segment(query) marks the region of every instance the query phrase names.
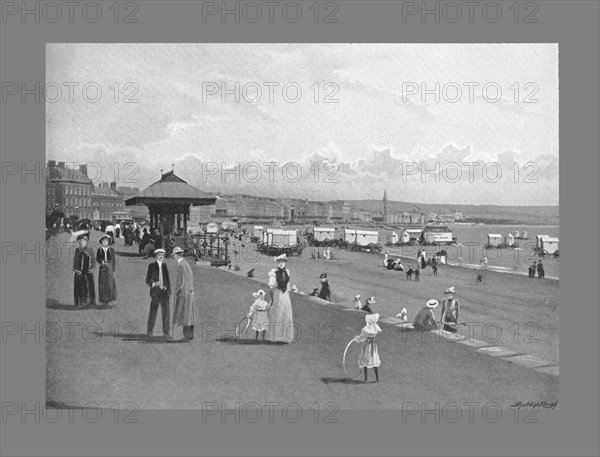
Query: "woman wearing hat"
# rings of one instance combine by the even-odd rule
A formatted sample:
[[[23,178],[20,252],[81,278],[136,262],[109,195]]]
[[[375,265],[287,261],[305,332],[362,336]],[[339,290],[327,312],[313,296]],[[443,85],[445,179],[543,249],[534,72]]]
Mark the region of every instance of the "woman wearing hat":
[[[320,275],[321,285],[321,289],[319,293],[319,298],[331,302],[331,295],[329,285],[327,278],[327,275],[328,274],[324,273]]]
[[[437,328],[437,323],[436,323],[433,311],[438,305],[438,301],[434,299],[429,299],[426,303],[425,307],[420,310],[415,317],[413,324],[415,330],[424,331],[429,331]]]
[[[116,263],[115,253],[112,247],[109,246],[113,244],[113,238],[109,235],[104,235],[99,238],[98,242],[101,246],[97,249],[96,260],[99,266],[98,284],[99,294],[99,300],[102,305],[108,306],[117,299],[117,294],[116,283],[114,278],[114,274]]]
[[[457,331],[459,311],[459,301],[455,299],[454,300],[455,288],[451,287],[445,290],[446,297],[442,301],[442,307],[440,320],[440,324],[444,323],[443,330],[454,333],[458,332]],[[452,325],[447,325],[446,323],[450,323]]]
[[[95,260],[92,249],[88,246],[89,232],[78,234],[77,239],[79,246],[75,249],[73,261],[74,281],[74,303],[75,307],[84,306],[95,306],[95,286],[93,273],[95,268]]]
[[[275,257],[275,260],[280,262],[277,269],[272,269],[269,273],[269,285],[271,289],[271,309],[269,317],[269,339],[272,341],[280,341],[288,343],[294,341],[294,328],[289,285],[290,273],[285,264],[287,258],[285,254]]]
[[[376,303],[375,298],[376,297],[369,297],[366,301],[364,306],[360,309],[370,314],[372,313],[370,306]]]
[[[359,367],[363,368],[364,372],[364,381],[367,382],[368,373],[367,368],[373,368],[377,382],[379,382],[378,368],[381,363],[375,338],[381,332],[381,328],[377,324],[380,315],[376,313],[365,316],[366,325],[362,329],[361,334],[356,337],[356,341],[362,345],[359,354]]]

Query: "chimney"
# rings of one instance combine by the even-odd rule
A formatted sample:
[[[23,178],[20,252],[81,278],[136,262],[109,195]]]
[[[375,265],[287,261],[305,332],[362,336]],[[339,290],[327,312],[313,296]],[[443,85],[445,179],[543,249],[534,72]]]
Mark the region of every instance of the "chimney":
[[[56,161],[54,160],[49,160],[48,163],[48,168],[50,169],[54,169],[56,166]]]
[[[117,183],[115,182],[117,181],[114,181],[110,183],[110,187],[112,190],[116,190]]]
[[[80,171],[83,175],[87,177],[87,165],[80,165],[79,168]]]

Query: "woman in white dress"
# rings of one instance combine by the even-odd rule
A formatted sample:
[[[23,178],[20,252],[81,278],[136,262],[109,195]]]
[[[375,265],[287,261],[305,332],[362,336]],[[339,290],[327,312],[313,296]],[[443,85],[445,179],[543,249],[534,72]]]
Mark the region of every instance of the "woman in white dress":
[[[272,269],[269,273],[269,286],[271,290],[272,304],[269,316],[269,340],[272,341],[291,343],[294,339],[294,328],[289,285],[290,273],[285,264],[287,256],[284,254],[275,258],[276,261],[280,261],[277,269]]]
[[[381,328],[378,326],[377,322],[379,318],[379,313],[365,315],[366,324],[363,328],[360,335],[356,336],[356,341],[362,344],[361,345],[358,365],[364,370],[364,380],[366,383],[368,374],[367,373],[368,368],[373,368],[377,382],[379,382],[379,377],[378,368],[381,363],[375,338],[381,332]]]

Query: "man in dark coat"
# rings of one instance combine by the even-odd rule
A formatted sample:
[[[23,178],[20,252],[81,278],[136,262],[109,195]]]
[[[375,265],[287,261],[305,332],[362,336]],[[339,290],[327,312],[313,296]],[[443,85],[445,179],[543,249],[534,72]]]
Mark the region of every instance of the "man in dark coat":
[[[151,238],[150,234],[148,232],[147,228],[144,228],[142,237],[139,243],[139,251],[140,253],[144,252],[144,250],[146,246]]]
[[[152,238],[154,241],[155,248],[163,248],[163,238],[161,234],[160,233],[158,228],[157,227],[154,231],[154,236],[153,234]]]
[[[538,263],[537,267],[538,277],[541,279],[543,279],[545,275],[545,272],[544,267],[541,260]]]
[[[164,337],[170,337],[170,316],[169,301],[171,292],[168,269],[164,261],[165,253],[165,249],[157,249],[153,252],[157,260],[149,264],[146,278],[146,282],[150,289],[151,302],[147,326],[147,335],[151,337],[155,323],[159,304],[161,308],[163,333]]]
[[[95,306],[95,288],[94,275],[96,260],[92,250],[88,245],[89,233],[78,235],[77,240],[79,244],[75,251],[73,259],[74,283],[74,301],[75,307],[84,306]]]

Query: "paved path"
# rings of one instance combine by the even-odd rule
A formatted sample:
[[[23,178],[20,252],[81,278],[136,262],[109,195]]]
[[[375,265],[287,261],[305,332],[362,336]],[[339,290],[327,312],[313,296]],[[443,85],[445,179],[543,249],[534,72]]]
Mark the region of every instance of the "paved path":
[[[62,336],[47,345],[47,400],[55,404],[95,402],[103,406],[133,402],[140,408],[203,408],[215,403],[228,405],[256,403],[264,407],[269,401],[282,405],[297,401],[304,409],[332,402],[342,409],[401,408],[411,402],[421,406],[437,403],[496,402],[507,409],[514,401],[552,401],[557,399],[559,381],[556,375],[532,369],[503,357],[492,356],[466,344],[445,340],[427,332],[424,341],[418,334],[407,334],[395,325],[382,323],[383,332],[377,340],[382,361],[379,383],[365,383],[349,380],[344,374],[340,358],[347,343],[364,326],[364,313],[293,294],[292,302],[295,321],[301,333],[295,343],[288,345],[235,343],[234,326],[247,312],[257,281],[212,268],[193,266],[201,322],[192,343],[168,342],[158,337],[149,340],[144,335],[149,302],[148,291],[144,279],[148,261],[135,258],[117,264],[118,307],[110,309],[74,310],[72,306],[72,278],[68,258],[47,265],[48,302],[47,320],[62,330]],[[160,315],[154,333],[160,334]],[[71,339],[66,330],[70,327],[75,329]],[[169,267],[174,273],[174,264],[170,259]],[[180,328],[174,337],[182,337]]]

